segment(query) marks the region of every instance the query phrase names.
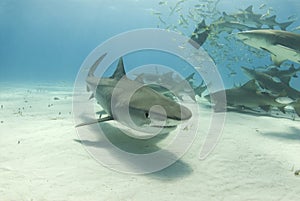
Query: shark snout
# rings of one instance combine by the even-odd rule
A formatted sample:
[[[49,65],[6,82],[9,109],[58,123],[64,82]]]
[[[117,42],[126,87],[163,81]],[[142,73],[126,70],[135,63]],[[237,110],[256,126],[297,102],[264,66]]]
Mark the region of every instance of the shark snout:
[[[182,121],[189,120],[192,116],[192,112],[186,107],[181,105],[180,109],[181,107],[181,109],[180,119],[178,119]]]
[[[241,68],[244,73],[249,76],[253,76],[254,70],[250,69],[247,68],[242,66]]]
[[[168,108],[166,108],[167,116],[168,119],[174,121],[179,121],[177,122],[189,120],[192,116],[192,114],[191,110],[186,107],[182,105],[179,105],[175,107],[170,109]]]
[[[171,119],[175,121],[184,121],[190,119],[192,116],[192,112],[186,107],[182,105],[176,104],[172,106],[171,105],[165,106],[152,106],[149,113],[151,114],[152,118],[154,113],[157,119],[158,118],[160,117],[163,118]]]

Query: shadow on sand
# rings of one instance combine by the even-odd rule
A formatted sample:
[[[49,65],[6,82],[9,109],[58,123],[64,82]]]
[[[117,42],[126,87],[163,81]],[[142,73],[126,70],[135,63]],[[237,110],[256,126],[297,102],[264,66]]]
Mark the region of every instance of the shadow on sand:
[[[138,154],[142,154],[153,153],[162,149],[156,144],[158,143],[166,138],[169,134],[160,134],[156,136],[149,139],[137,139],[129,136],[125,134],[119,129],[107,123],[104,122],[99,124],[104,132],[101,134],[96,126],[90,127],[94,133],[99,133],[98,140],[94,141],[86,140],[81,140],[73,139],[75,141],[84,145],[84,146],[97,148],[101,149],[105,149],[109,151],[113,148],[107,145],[104,139],[104,135],[115,147],[129,153]],[[186,176],[190,175],[193,171],[191,167],[180,159],[179,159],[174,163],[166,168],[156,172],[147,174],[146,175],[151,177],[155,179],[164,180],[172,180],[179,179]],[[143,169],[143,168],[147,169],[147,167],[144,167],[144,164],[134,164],[129,160],[115,154],[115,152],[110,152],[114,154],[114,157],[118,158],[123,163],[125,163],[135,168]],[[167,156],[175,159],[176,155],[172,153],[167,151]]]
[[[245,114],[257,117],[270,117],[280,119],[288,119],[292,120],[299,121],[299,119],[294,111],[286,111],[286,113],[285,114],[279,111],[275,110],[271,110],[271,112],[267,112],[259,110],[241,109],[236,108],[232,108],[228,107],[227,110],[227,112],[234,112],[238,113]]]
[[[291,131],[285,132],[274,132],[266,133],[262,133],[262,135],[266,136],[280,139],[293,140],[300,140],[300,129],[295,127],[291,127],[290,130]]]

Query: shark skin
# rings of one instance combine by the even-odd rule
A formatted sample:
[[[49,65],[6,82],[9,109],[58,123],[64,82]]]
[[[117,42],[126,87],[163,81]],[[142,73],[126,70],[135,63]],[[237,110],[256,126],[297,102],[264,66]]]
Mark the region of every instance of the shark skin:
[[[297,74],[300,70],[300,68],[295,68],[293,63],[290,68],[286,70],[279,70],[278,68],[274,67],[268,69],[268,70],[262,72],[269,75],[271,75],[270,76],[279,78],[281,81],[287,84],[289,84],[292,77],[296,78],[298,77]]]
[[[241,32],[237,34],[237,38],[241,40],[244,43],[250,46],[269,52],[272,60],[276,66],[280,66],[284,61],[289,60],[300,64],[300,34],[279,30],[272,30],[266,29],[264,30],[254,30]]]
[[[86,81],[88,90],[92,91],[93,95],[97,101],[97,102],[103,109],[108,116],[104,118],[100,118],[95,121],[78,125],[76,127],[90,124],[112,120],[115,120],[128,127],[133,129],[140,126],[149,127],[155,127],[166,128],[175,127],[184,121],[189,120],[192,116],[191,111],[186,107],[168,98],[149,87],[138,82],[127,78],[122,58],[120,58],[116,69],[112,76],[107,78],[98,78],[93,75],[97,67],[107,54],[104,54],[93,64],[89,71]],[[113,111],[125,111],[129,111],[130,118],[122,113]],[[164,120],[164,124],[156,123]],[[154,107],[158,105],[161,107]]]
[[[218,33],[225,32],[229,34],[230,34],[235,30],[241,31],[252,30],[257,29],[246,25],[239,22],[231,21],[219,21],[221,22],[216,22],[212,24],[209,26],[209,30],[210,30],[214,33]]]
[[[280,111],[285,112],[284,107],[288,105],[275,101],[278,96],[273,96],[270,94],[263,92],[258,91],[258,87],[255,82],[255,80],[251,80],[246,83],[240,87],[238,87],[230,89],[226,89],[225,92],[226,94],[227,106],[233,107],[241,109],[245,108],[249,109],[260,108],[265,111],[269,111],[271,107],[277,107]],[[210,101],[212,96],[212,100],[217,100],[218,94],[222,92],[220,91],[208,95],[204,97]],[[214,101],[215,107],[218,111],[218,105],[222,103],[215,102]]]
[[[274,26],[278,26],[280,29],[285,31],[287,28],[287,27],[291,25],[294,21],[289,21],[280,23],[276,21],[276,15],[273,15],[273,16],[263,19],[260,20],[262,24],[268,25],[267,26],[271,29],[275,28],[274,27]]]
[[[223,12],[223,17],[221,17],[222,20],[227,21],[232,21],[242,23],[249,26],[254,26],[257,28],[261,28],[263,24],[260,22],[262,15],[260,14],[255,14],[253,11],[253,6],[251,5],[244,10],[240,10],[238,13],[232,14],[228,14],[225,12]]]
[[[294,20],[289,21],[280,23],[276,21],[276,15],[271,16],[269,17],[265,17],[261,14],[257,14],[253,12],[253,7],[252,5],[245,9],[246,10],[241,10],[237,13],[233,14],[228,14],[225,12],[223,12],[223,16],[221,18],[222,20],[227,21],[236,21],[238,22],[252,27],[253,26],[257,28],[261,29],[262,26],[266,26],[271,29],[272,29],[276,26],[280,28],[282,30],[284,30],[294,22]]]
[[[273,77],[265,73],[257,71],[244,67],[242,67],[242,69],[246,75],[250,77],[251,79],[255,79],[259,84],[261,87],[270,91],[271,91],[271,93],[283,96],[286,96],[294,100],[299,99],[300,97],[300,92],[295,89],[291,87],[287,84],[279,80],[280,81],[276,80],[275,82],[274,77]]]

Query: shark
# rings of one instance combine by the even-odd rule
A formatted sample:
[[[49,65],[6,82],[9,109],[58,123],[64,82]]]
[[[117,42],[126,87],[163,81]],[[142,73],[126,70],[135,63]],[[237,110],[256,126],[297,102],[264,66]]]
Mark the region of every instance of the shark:
[[[197,26],[190,37],[189,43],[193,45],[196,49],[198,49],[204,44],[208,37],[210,33],[210,29],[209,28],[206,24],[204,18]]]
[[[96,60],[89,70],[86,80],[87,86],[87,90],[92,92],[92,96],[89,98],[95,98],[97,102],[103,109],[107,116],[105,117],[100,116],[97,120],[77,125],[77,127],[86,125],[114,120],[132,129],[142,126],[144,128],[168,128],[177,126],[183,122],[188,120],[192,117],[192,113],[188,108],[177,102],[161,94],[150,87],[128,78],[125,71],[123,59],[122,56],[118,62],[117,67],[113,74],[109,77],[99,78],[94,75],[96,69],[107,54],[106,52]],[[121,112],[113,112],[116,111],[127,111],[128,109],[130,117]],[[164,123],[159,123],[164,120]],[[148,129],[143,129],[144,131]]]
[[[271,59],[276,66],[280,66],[284,61],[289,60],[300,64],[300,34],[280,30],[262,29],[260,30],[256,30],[244,31],[237,34],[237,38],[241,40],[244,43],[255,48],[260,49],[266,51],[271,54]]]
[[[219,34],[217,33],[225,32],[229,34],[230,34],[235,30],[242,31],[249,30],[253,30],[256,28],[248,26],[242,23],[235,21],[218,21],[213,23],[209,26],[209,30],[210,30],[214,33]]]
[[[135,80],[144,84],[148,84],[149,87],[170,98],[174,100],[178,99],[183,100],[183,96],[187,95],[188,96],[193,100],[195,101],[195,96],[196,88],[198,92],[199,90],[197,87],[193,85],[194,80],[195,72],[194,72],[189,75],[184,79],[177,74],[174,78],[173,74],[175,74],[171,71],[163,74],[143,73],[136,77]]]
[[[227,102],[227,106],[234,107],[240,109],[248,109],[252,110],[255,108],[260,108],[263,110],[268,112],[271,108],[272,107],[277,107],[280,111],[285,112],[284,108],[288,104],[284,104],[277,100],[278,96],[274,96],[268,93],[259,91],[259,87],[257,85],[255,80],[250,80],[240,87],[237,87],[225,90],[226,98]],[[215,105],[214,107],[216,111],[223,109],[218,106],[223,104],[218,102],[218,98],[219,94],[223,93],[223,91],[218,91],[203,97],[205,98],[211,102],[211,100],[214,100],[213,104]]]
[[[260,21],[263,24],[267,26],[271,29],[274,29],[274,26],[276,26],[280,28],[282,30],[286,30],[288,26],[289,26],[295,21],[291,21],[283,22],[281,23],[276,21],[276,15],[273,15],[273,16],[265,18],[261,18]]]
[[[241,31],[250,30],[254,30],[255,28],[256,27],[251,27],[236,21],[229,21],[219,20],[215,21],[209,25],[206,24],[204,19],[197,26],[193,33],[192,34],[189,41],[195,48],[199,49],[211,35],[217,35],[222,32],[226,32],[226,33],[230,34],[235,30]]]
[[[282,81],[263,72],[260,72],[253,69],[245,68],[247,67],[242,67],[242,69],[246,75],[250,77],[251,79],[255,79],[263,89],[267,89],[268,90],[273,94],[277,95],[286,96],[294,100],[296,100],[300,98],[300,92],[293,88],[289,86],[289,84],[282,82]]]
[[[228,14],[225,12],[221,13],[224,15],[220,18],[220,20],[227,21],[234,21],[245,24],[249,26],[254,26],[257,28],[261,28],[263,24],[262,24],[260,20],[262,16],[261,14],[255,14],[253,11],[253,6],[251,5],[244,10],[241,10],[237,13],[232,14]]]
[[[280,28],[282,30],[286,30],[288,26],[289,26],[294,22],[293,20],[281,23],[276,21],[276,15],[271,16],[269,17],[265,17],[261,14],[257,14],[253,12],[253,7],[252,5],[251,5],[244,10],[240,10],[238,13],[232,14],[228,14],[225,12],[223,12],[223,16],[220,19],[224,21],[236,21],[238,22],[252,27],[253,26],[260,29],[264,26],[269,27],[267,28],[273,29],[275,25],[276,26]]]
[[[289,84],[290,81],[292,77],[296,78],[298,77],[297,74],[300,70],[300,68],[295,68],[294,64],[291,64],[290,68],[286,70],[279,70],[278,68],[274,67],[272,67],[263,72],[273,77],[278,78],[283,82],[287,84]]]

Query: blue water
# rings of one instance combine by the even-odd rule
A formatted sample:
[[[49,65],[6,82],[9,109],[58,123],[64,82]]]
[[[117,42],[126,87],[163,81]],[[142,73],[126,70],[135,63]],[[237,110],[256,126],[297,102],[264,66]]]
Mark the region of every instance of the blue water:
[[[168,16],[171,11],[158,3],[165,1],[151,0],[86,0],[66,0],[62,1],[58,0],[0,0],[0,81],[28,82],[43,81],[64,81],[73,82],[80,67],[86,57],[93,49],[106,40],[125,31],[141,28],[153,28],[158,27],[160,21],[153,11],[158,11],[162,13],[166,22],[175,23],[177,19],[175,15]],[[239,9],[244,9],[250,5],[254,5],[254,12],[263,13],[270,7],[273,9],[272,13],[277,15],[277,22],[286,21],[289,16],[294,15],[298,17],[298,12],[300,8],[300,2],[297,0],[255,0],[241,1],[221,0],[217,5],[217,10],[220,12],[226,11],[228,13],[238,12]],[[244,82],[248,79],[239,69],[240,65],[246,64],[242,59],[237,62],[228,61],[229,59],[221,58],[214,58],[224,81],[225,85],[229,87],[235,84]],[[251,68],[271,64],[267,53],[265,57],[256,59],[254,54],[249,56],[255,60],[247,66]],[[182,2],[181,7],[193,7],[201,1],[192,0]],[[231,56],[241,57],[246,54],[234,47],[238,44],[225,44],[232,45],[236,52],[231,52]],[[196,23],[190,23],[190,26],[182,30],[187,36],[192,32]],[[231,68],[235,70],[237,74],[230,77],[228,69],[223,66],[232,65]],[[133,58],[128,58],[127,65],[143,63],[147,61],[139,62]],[[300,25],[298,18],[288,29],[289,30]],[[203,46],[210,53],[213,47]],[[297,87],[297,80],[292,80],[292,85]],[[262,4],[266,4],[265,9],[258,9]],[[176,3],[176,1],[168,1],[169,5]],[[183,17],[187,15],[187,13],[182,12]],[[224,54],[220,51],[220,55]]]

